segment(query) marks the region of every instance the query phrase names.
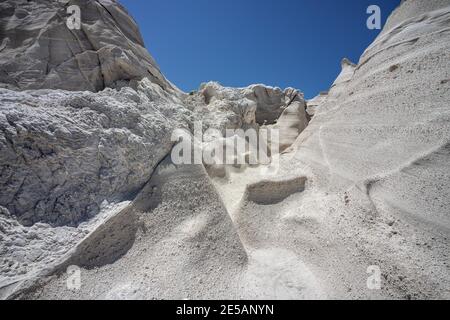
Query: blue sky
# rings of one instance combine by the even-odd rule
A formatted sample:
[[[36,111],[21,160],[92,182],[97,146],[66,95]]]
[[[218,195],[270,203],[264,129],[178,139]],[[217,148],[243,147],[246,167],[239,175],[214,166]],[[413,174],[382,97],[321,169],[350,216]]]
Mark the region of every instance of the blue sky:
[[[368,5],[377,4],[381,9],[383,26],[390,12],[400,3],[400,0],[143,0],[119,0],[128,10],[138,23],[148,49],[159,65],[164,75],[181,89],[187,92],[197,89],[202,82],[214,80],[228,86],[240,87],[255,83],[262,83],[283,88],[291,86],[299,89],[304,92],[307,98],[313,97],[320,91],[327,90],[340,71],[340,61],[344,56],[356,63],[365,48],[378,36],[379,30],[369,30],[366,26],[366,21],[369,16],[366,12]]]

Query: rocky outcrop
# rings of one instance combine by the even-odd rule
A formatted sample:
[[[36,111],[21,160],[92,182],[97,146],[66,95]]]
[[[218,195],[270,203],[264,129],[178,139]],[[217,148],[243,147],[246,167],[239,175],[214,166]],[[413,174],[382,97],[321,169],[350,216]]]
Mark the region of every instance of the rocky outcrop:
[[[53,7],[46,1],[2,1],[0,21],[7,32],[0,49],[3,88],[0,92],[0,298],[77,299],[200,299],[215,298],[284,299],[323,298],[378,299],[449,298],[450,279],[448,269],[449,207],[450,65],[450,0],[407,0],[395,11],[374,43],[367,49],[356,66],[344,58],[341,72],[327,94],[322,94],[306,103],[300,91],[255,85],[244,88],[227,88],[213,82],[202,85],[198,93],[181,94],[164,79],[148,55],[138,56],[142,43],[135,24],[115,1],[61,1]],[[206,172],[204,165],[176,165],[168,155],[172,147],[171,134],[175,128],[193,129],[195,120],[203,122],[202,131],[217,129],[194,148],[222,142],[231,144],[236,137],[223,137],[225,129],[279,128],[283,153],[273,155],[271,164],[211,165]],[[80,50],[71,56],[67,50],[71,42],[46,43],[36,29],[67,39],[60,16],[68,3],[77,3],[84,8],[83,32],[102,46]],[[67,287],[67,265],[79,266],[83,285],[76,291]],[[372,290],[367,284],[369,267],[380,268],[381,290]],[[92,67],[87,79],[78,80],[82,67],[73,65],[73,58]],[[5,58],[4,52],[14,55],[28,67],[24,68]],[[30,7],[43,13],[34,23],[28,16]],[[98,69],[112,81],[96,82]],[[49,62],[50,71],[42,73],[38,61]],[[68,65],[58,62],[58,51],[68,58]],[[70,76],[59,84],[55,80],[67,71]],[[108,52],[116,53],[123,52],[120,59],[110,59]],[[16,91],[40,86],[53,89]],[[90,20],[96,18],[103,31]],[[15,29],[25,36],[22,42]],[[44,52],[45,42],[51,56]],[[105,53],[105,61],[96,62]],[[94,93],[69,90],[101,91]]]
[[[174,93],[179,91],[165,79],[154,60],[146,50],[137,25],[124,8],[116,0],[75,0],[55,1],[47,0],[41,1],[8,0],[0,2],[0,86],[17,90],[46,88],[76,91],[100,91],[107,87],[118,87],[146,78],[166,90]],[[66,10],[73,5],[79,6],[81,22],[80,28],[68,28],[67,22],[72,13]]]
[[[201,86],[199,92],[195,93],[196,99],[191,99],[190,104],[193,104],[197,107],[206,105],[207,109],[215,113],[219,116],[223,116],[223,112],[232,112],[234,116],[228,117],[229,121],[221,121],[222,127],[233,128],[239,128],[251,125],[270,125],[276,123],[285,109],[294,102],[304,103],[304,95],[297,90],[292,88],[288,88],[283,91],[279,88],[266,86],[260,84],[242,88],[234,88],[224,87],[216,82],[209,82]]]
[[[276,125],[270,127],[279,130],[279,151],[282,152],[293,144],[298,137],[307,127],[309,122],[308,115],[306,111],[306,103],[302,94],[295,90],[291,89],[287,89],[292,93],[287,96],[287,106],[277,121]]]
[[[313,117],[315,113],[318,106],[322,104],[327,97],[328,96],[328,92],[321,92],[321,93],[313,98],[307,101],[307,106],[306,110],[309,117]]]
[[[303,93],[293,88],[287,88],[283,91],[279,89],[262,85],[254,85],[243,88],[234,88],[224,87],[215,81],[201,85],[199,92],[194,92],[184,101],[194,113],[194,117],[197,121],[201,121],[205,132],[204,139],[207,145],[218,147],[218,143],[226,147],[235,144],[233,137],[222,138],[227,134],[226,129],[253,129],[257,131],[261,128],[272,130],[278,130],[277,153],[286,150],[307,126],[310,118],[306,112],[306,104]],[[214,176],[218,175],[225,176],[224,166],[207,164],[208,171]],[[258,145],[254,150],[246,153],[247,158],[253,157],[257,150],[262,145]],[[268,133],[267,142],[270,148],[272,134]],[[247,144],[246,149],[252,148]],[[215,128],[217,132],[210,130]],[[259,161],[249,161],[255,163]],[[264,152],[269,154],[268,150]]]
[[[172,130],[179,125],[176,118],[188,111],[175,101],[165,99],[159,86],[146,80],[139,83],[140,89],[123,88],[119,91],[108,89],[99,93],[58,91],[31,91],[17,92],[0,88],[0,189],[0,206],[4,206],[25,225],[41,222],[57,226],[69,225],[74,226],[95,216],[104,200],[124,200],[136,194],[147,181],[158,162],[167,155],[172,146],[171,137]]]

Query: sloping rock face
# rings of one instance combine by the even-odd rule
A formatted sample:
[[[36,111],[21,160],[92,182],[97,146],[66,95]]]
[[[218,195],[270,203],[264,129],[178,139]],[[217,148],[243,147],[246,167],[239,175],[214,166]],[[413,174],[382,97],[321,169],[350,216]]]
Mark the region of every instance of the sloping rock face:
[[[450,1],[413,1],[406,1],[393,13],[381,34],[362,56],[357,66],[346,66],[348,72],[331,89],[327,97],[317,108],[314,118],[295,143],[297,162],[290,160],[285,163],[287,171],[303,170],[314,180],[316,193],[334,194],[342,203],[327,196],[323,198],[323,202],[336,213],[336,224],[348,231],[354,230],[354,236],[359,239],[358,247],[388,274],[394,270],[400,277],[386,276],[384,285],[391,286],[391,294],[406,298],[448,298],[450,282],[448,263],[450,227],[449,203],[450,163],[449,153],[450,135]],[[330,214],[328,222],[332,223],[334,214]]]
[[[144,76],[167,91],[177,91],[163,76],[154,60],[145,49],[141,35],[135,22],[116,0],[73,0],[57,1],[45,0],[41,1],[7,0],[0,2],[0,86],[12,89],[61,89],[75,91],[100,91],[107,87],[121,86],[135,80],[141,80]],[[74,4],[80,8],[81,29],[68,29],[67,22],[72,13],[66,10]]]
[[[231,220],[221,200],[202,165],[174,165],[169,156],[158,165],[149,182],[132,203],[111,216],[90,234],[68,255],[54,269],[55,276],[41,279],[36,282],[31,281],[31,290],[27,286],[27,282],[16,289],[13,297],[31,299],[59,299],[63,297],[73,299],[90,299],[95,297],[99,299],[218,299],[222,297],[238,298],[243,290],[239,280],[246,267],[247,256]],[[70,265],[76,265],[82,268],[82,290],[67,291],[65,270]]]
[[[327,106],[333,106],[333,103],[330,101],[335,101],[340,95],[342,90],[346,89],[346,84],[351,80],[353,76],[355,71],[356,65],[346,58],[341,60],[341,72],[333,83],[329,91],[322,92],[314,98],[307,101],[307,112],[310,117],[314,116],[316,112],[318,107],[322,105],[321,111],[325,108],[323,105]],[[329,102],[325,105],[325,101]]]

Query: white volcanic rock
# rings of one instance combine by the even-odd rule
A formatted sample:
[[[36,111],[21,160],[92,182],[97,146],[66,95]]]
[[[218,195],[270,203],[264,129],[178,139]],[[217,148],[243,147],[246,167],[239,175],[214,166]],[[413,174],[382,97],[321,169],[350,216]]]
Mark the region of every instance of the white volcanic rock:
[[[391,297],[408,298],[449,298],[450,276],[448,263],[450,227],[449,205],[450,159],[449,149],[450,125],[450,32],[450,1],[405,1],[392,15],[382,33],[365,52],[355,68],[348,66],[351,71],[330,90],[327,99],[317,107],[316,114],[305,131],[300,135],[293,148],[297,150],[283,161],[285,174],[295,171],[312,179],[311,192],[324,195],[320,203],[310,203],[312,198],[306,197],[302,200],[311,212],[327,212],[327,224],[339,236],[334,239],[335,247],[340,240],[348,247],[356,246],[360,255],[354,258],[355,268],[358,263],[378,265],[385,276],[381,292]]]
[[[328,96],[328,92],[321,92],[320,94],[315,97],[307,101],[307,106],[306,110],[309,117],[310,117],[314,116],[317,107],[322,104],[327,97]]]
[[[279,151],[282,152],[293,144],[302,131],[307,127],[309,122],[306,110],[306,103],[302,94],[293,89],[288,89],[284,92],[291,92],[287,95],[288,101],[287,106],[277,121],[276,125],[270,127],[279,130]]]
[[[191,112],[182,105],[180,100],[149,80],[145,79],[136,83],[136,90],[128,87],[117,90],[108,88],[98,93],[43,90],[17,92],[0,88],[0,183],[1,187],[0,206],[5,213],[0,216],[0,296],[8,296],[21,283],[43,272],[47,274],[54,264],[71,253],[71,249],[90,232],[98,229],[98,224],[109,217],[98,213],[111,211],[111,206],[104,204],[133,200],[135,196],[147,183],[157,165],[172,149],[171,134],[176,127],[188,127]]]
[[[20,224],[15,217],[11,216],[6,208],[0,207],[0,239],[1,243],[0,250],[0,298],[5,298],[8,292],[8,287],[13,286],[17,282],[28,277],[32,274],[52,264],[61,256],[66,253],[82,239],[84,235],[83,230],[69,227],[63,227],[53,228],[48,224],[37,223],[28,228]]]
[[[12,297],[19,298],[60,299],[61,297],[73,299],[89,299],[95,297],[101,299],[199,299],[228,297],[238,299],[243,289],[239,280],[246,268],[247,256],[225,207],[201,165],[174,165],[169,157],[160,163],[149,182],[131,204],[119,210],[88,235],[73,251],[58,262],[51,271],[59,276],[53,277],[37,277],[17,286]],[[83,287],[77,291],[67,291],[65,272],[68,265],[78,265],[81,269]]]
[[[351,80],[353,76],[355,71],[356,65],[354,64],[346,58],[344,58],[341,62],[341,72],[333,83],[330,90],[333,90],[334,87],[340,86],[344,85]]]
[[[176,88],[165,79],[154,60],[145,49],[141,35],[135,22],[118,2],[114,0],[37,1],[15,0],[8,0],[0,2],[0,24],[2,28],[0,35],[0,85],[13,89],[37,89],[41,88],[62,89],[76,91],[87,90],[96,92],[108,87],[122,86],[131,82],[146,77],[167,91],[177,92]],[[67,8],[72,5],[79,6],[81,13],[81,28],[71,30],[66,25],[68,17]]]
[[[339,96],[341,92],[346,86],[347,83],[351,80],[353,76],[355,71],[356,65],[354,64],[345,57],[341,62],[341,72],[333,83],[329,91],[322,92],[314,98],[307,101],[307,111],[308,115],[312,117],[316,114],[318,106],[321,105],[328,105],[332,106],[334,104],[330,101],[335,101]],[[330,99],[329,103],[325,104],[326,99]],[[323,106],[321,110],[325,109]]]
[[[249,276],[254,284],[249,286],[253,297],[291,299],[308,298],[393,299],[448,299],[450,283],[449,255],[450,219],[449,213],[450,153],[450,87],[450,1],[430,1],[410,0],[403,3],[389,19],[385,29],[364,54],[356,67],[344,60],[342,72],[327,95],[314,99],[316,110],[315,115],[295,143],[280,156],[280,167],[276,176],[268,176],[258,168],[250,168],[243,172],[233,172],[225,179],[213,179],[236,225],[249,257]],[[378,269],[381,273],[381,290],[371,290],[367,285],[371,272]],[[273,248],[282,248],[273,253]]]
[[[185,111],[187,116],[190,112],[173,99],[169,100],[162,95],[160,87],[144,79],[139,85],[140,89],[123,88],[119,91],[107,89],[99,93],[58,91],[51,90],[18,92],[0,88],[0,184],[1,188],[0,205],[5,207],[26,226],[40,221],[57,226],[68,225],[74,226],[95,216],[99,211],[100,204],[105,200],[121,200],[129,198],[144,186],[156,165],[172,149],[171,134],[174,128],[180,125],[176,120]]]
[[[341,72],[328,93],[319,96],[305,104],[302,94],[291,88],[285,90],[259,85],[242,88],[226,88],[214,82],[202,85],[199,92],[184,95],[160,82],[163,78],[144,76],[143,80],[112,84],[119,90],[107,89],[97,93],[56,90],[0,91],[0,298],[77,299],[205,299],[209,298],[288,299],[320,298],[381,299],[449,298],[450,276],[449,264],[450,106],[450,0],[408,0],[395,10],[380,35],[355,65],[344,59]],[[218,143],[227,128],[280,127],[284,152],[272,156],[272,165],[209,166],[210,179],[202,165],[174,165],[167,155],[173,147],[169,137],[175,127],[192,128],[195,120],[203,120],[203,130],[218,129],[219,134],[210,134],[208,143]],[[9,23],[27,22],[25,13],[4,0],[0,18]],[[81,289],[68,289],[66,267],[72,263],[81,267]],[[368,287],[369,270],[381,271],[381,290],[373,290]],[[113,19],[121,26],[135,26],[124,16]],[[120,8],[111,1],[88,1],[88,5],[111,5]],[[16,66],[21,84],[29,77]],[[305,109],[308,105],[313,116],[309,124]],[[114,46],[114,31],[105,30]],[[137,32],[123,29],[128,38]],[[37,7],[46,9],[47,1]]]
[[[128,205],[129,201],[117,204],[110,204],[105,201],[102,205],[102,212],[94,218],[88,222],[80,224],[77,228],[64,226],[62,227],[52,227],[51,225],[43,223],[35,223],[32,227],[27,227],[20,224],[15,217],[10,215],[9,211],[6,208],[0,207],[0,237],[1,241],[0,254],[2,258],[0,260],[0,298],[4,299],[23,287],[28,288],[35,280],[39,279],[44,275],[52,274],[61,261],[65,261],[74,255],[74,248],[94,231],[100,228],[104,221],[109,221],[116,211],[120,211],[123,207]],[[114,248],[117,244],[112,245]]]
[[[280,144],[280,151],[283,151],[291,145],[308,124],[308,117],[306,113],[306,104],[303,94],[294,88],[288,88],[283,91],[279,89],[262,85],[254,85],[243,88],[234,88],[224,87],[215,81],[201,85],[199,92],[193,93],[184,101],[194,113],[194,119],[202,121],[203,128],[206,132],[204,137],[205,143],[204,148],[218,148],[220,143],[224,148],[237,145],[235,140],[240,138],[235,136],[224,138],[227,129],[253,129],[257,131],[262,128],[279,130]],[[208,173],[213,175],[226,176],[226,166],[207,164]],[[256,153],[259,146],[246,154],[247,160]],[[269,132],[267,141],[270,145],[271,137]],[[217,133],[206,129],[218,129]],[[247,142],[246,149],[252,148]],[[246,161],[250,163],[259,161]]]
[[[288,88],[283,91],[279,88],[275,87],[271,87],[260,84],[242,88],[234,88],[224,87],[216,82],[209,82],[201,86],[198,94],[202,97],[196,99],[197,105],[201,105],[202,99],[211,111],[217,110],[224,111],[224,109],[228,109],[238,116],[235,123],[231,123],[239,128],[245,125],[259,124],[259,125],[275,123],[286,108],[294,101],[304,102],[303,95],[297,90],[292,88]]]
[[[312,105],[309,109],[315,116],[317,113],[329,111],[328,107],[329,108],[335,108],[337,101],[341,96],[347,87],[348,82],[352,79],[355,71],[356,66],[345,57],[341,62],[341,71],[340,73],[326,94],[321,94],[310,102]],[[353,95],[353,92],[350,92],[349,95]]]
[[[284,110],[288,105],[286,102],[286,94],[279,88],[267,87],[263,85],[253,85],[243,90],[245,91],[242,93],[248,98],[252,100],[257,102],[257,108],[255,116],[257,124],[271,124],[275,122],[279,117]]]

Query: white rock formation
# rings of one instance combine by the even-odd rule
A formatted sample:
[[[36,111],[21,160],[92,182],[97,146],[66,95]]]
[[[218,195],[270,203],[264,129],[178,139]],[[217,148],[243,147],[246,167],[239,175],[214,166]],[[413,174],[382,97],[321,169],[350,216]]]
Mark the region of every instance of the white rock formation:
[[[116,87],[146,77],[166,90],[175,92],[177,90],[164,78],[154,60],[145,48],[140,32],[135,22],[116,0],[96,0],[56,1],[48,0],[38,1],[16,0],[5,0],[0,3],[0,24],[2,28],[0,39],[0,86],[14,89],[55,89],[100,91],[107,87]],[[66,11],[72,5],[79,6],[81,15],[81,28],[69,29],[66,25],[71,14]]]
[[[307,112],[306,111],[306,103],[302,94],[295,90],[291,89],[287,89],[290,93],[287,97],[287,106],[277,121],[276,125],[273,125],[269,128],[278,129],[279,131],[279,151],[282,152],[293,144],[302,131],[303,132],[308,125],[309,121]]]
[[[189,111],[172,98],[165,98],[160,91],[160,87],[144,79],[137,91],[125,87],[119,91],[107,89],[99,93],[58,91],[26,91],[22,92],[0,89],[0,164],[2,168],[0,179],[1,190],[0,205],[5,207],[25,225],[41,222],[57,225],[76,225],[96,215],[103,201],[131,197],[143,187],[157,163],[171,150],[171,131],[179,125],[174,113],[188,115]]]
[[[314,181],[310,188],[317,195],[321,195],[321,203],[311,203],[311,198],[305,197],[303,201],[309,212],[320,212],[326,215],[326,223],[336,236],[331,242],[336,247],[355,248],[352,259],[355,267],[360,263],[362,268],[370,264],[378,265],[384,274],[382,293],[390,297],[407,298],[449,298],[450,276],[448,263],[450,222],[449,205],[450,160],[449,156],[450,118],[450,81],[450,1],[404,1],[389,19],[382,33],[362,56],[350,79],[333,87],[324,102],[318,106],[316,114],[293,148],[297,150],[285,164],[286,173],[301,172]],[[363,297],[370,292],[360,293]]]
[[[239,279],[245,270],[247,257],[232,222],[202,165],[189,165],[175,166],[168,156],[157,168],[149,182],[132,203],[117,211],[96,228],[68,254],[64,256],[50,272],[57,276],[41,279],[42,274],[14,288],[14,297],[33,299],[45,298],[58,299],[62,297],[73,299],[95,298],[100,299],[192,299],[230,297],[239,298],[241,288]],[[81,290],[67,291],[65,269],[70,265],[75,265],[82,268],[83,285]]]
[[[214,178],[215,183],[233,219],[249,257],[249,273],[246,277],[257,283],[251,296],[270,298],[343,298],[448,299],[450,283],[449,256],[449,184],[450,161],[449,146],[450,128],[449,53],[450,1],[405,1],[392,15],[380,36],[365,52],[356,67],[344,60],[342,72],[328,93],[316,99],[316,112],[308,126],[300,135],[294,145],[281,155],[280,171],[276,177],[269,177],[258,168],[248,168],[243,172],[232,172],[226,180]],[[369,290],[367,282],[371,265],[381,271],[381,290]]]
[[[304,103],[303,94],[297,90],[292,88],[288,88],[283,91],[279,88],[266,86],[261,84],[251,86],[244,88],[229,88],[223,87],[216,82],[209,82],[201,86],[199,92],[193,95],[198,97],[190,102],[198,107],[206,104],[211,111],[231,111],[238,116],[234,121],[224,124],[228,128],[239,128],[248,125],[255,125],[274,124],[279,118],[285,109],[294,102]]]
[[[306,111],[309,117],[313,117],[315,113],[318,106],[322,104],[325,99],[327,98],[328,92],[320,92],[318,95],[311,99],[307,100],[307,106]]]
[[[449,242],[450,232],[449,202],[450,168],[450,0],[404,0],[387,21],[385,28],[355,66],[344,58],[341,73],[328,92],[306,102],[299,91],[255,85],[245,88],[226,88],[213,82],[202,85],[199,91],[186,96],[166,81],[143,48],[136,25],[116,2],[100,0],[83,2],[84,10],[101,20],[100,27],[83,21],[83,28],[99,47],[67,53],[68,65],[55,66],[55,60],[44,53],[43,38],[34,32],[41,27],[51,33],[63,27],[57,12],[63,12],[64,5],[52,6],[47,2],[3,1],[0,21],[7,31],[0,52],[2,72],[0,95],[0,298],[68,299],[235,298],[297,299],[308,298],[395,299],[450,298]],[[272,154],[272,165],[210,166],[207,172],[202,165],[174,165],[170,159],[172,129],[179,127],[191,129],[197,119],[203,122],[203,131],[214,127],[220,134],[207,136],[207,143],[218,143],[226,128],[279,128],[282,133],[282,154]],[[66,284],[68,265],[81,267],[82,287],[71,291]],[[95,65],[88,81],[79,77],[81,68],[71,64],[75,56]],[[380,291],[367,287],[368,268],[378,267],[382,275]],[[106,65],[86,56],[100,57],[103,52],[116,52],[118,47],[124,54],[120,60],[106,58]],[[25,68],[6,60],[3,50],[9,54],[21,53]],[[96,82],[95,66],[106,71],[112,81]],[[26,13],[33,9],[45,13],[32,24]],[[69,69],[71,76],[60,82],[54,80]],[[27,26],[23,43],[15,31]],[[54,58],[65,52],[56,41]],[[51,65],[51,72],[43,72],[40,63]],[[76,89],[101,92],[72,92]],[[46,90],[10,90],[37,88]]]

